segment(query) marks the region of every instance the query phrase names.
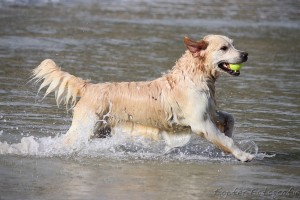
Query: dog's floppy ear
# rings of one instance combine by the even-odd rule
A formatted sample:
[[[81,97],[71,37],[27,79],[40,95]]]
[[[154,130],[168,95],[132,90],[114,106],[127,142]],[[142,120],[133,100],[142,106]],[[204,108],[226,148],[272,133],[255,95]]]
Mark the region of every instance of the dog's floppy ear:
[[[202,51],[203,51],[207,48],[208,44],[206,41],[202,40],[198,41],[194,41],[187,37],[184,37],[184,42],[187,47],[194,57],[200,57],[202,55],[201,52]]]

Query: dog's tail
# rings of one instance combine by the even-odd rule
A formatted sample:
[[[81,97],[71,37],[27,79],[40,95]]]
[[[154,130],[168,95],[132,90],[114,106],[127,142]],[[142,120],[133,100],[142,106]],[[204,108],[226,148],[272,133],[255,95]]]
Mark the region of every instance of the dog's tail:
[[[75,106],[77,101],[77,97],[79,97],[83,95],[86,89],[86,87],[89,82],[82,79],[69,74],[69,73],[61,71],[61,69],[56,65],[54,61],[50,59],[45,59],[47,60],[42,61],[40,65],[33,70],[32,80],[36,79],[35,83],[40,83],[38,82],[43,81],[38,91],[38,92],[43,88],[49,85],[49,86],[45,93],[44,98],[51,92],[55,92],[55,97],[58,107],[64,100],[64,102],[68,108],[69,102],[71,105],[71,109]]]

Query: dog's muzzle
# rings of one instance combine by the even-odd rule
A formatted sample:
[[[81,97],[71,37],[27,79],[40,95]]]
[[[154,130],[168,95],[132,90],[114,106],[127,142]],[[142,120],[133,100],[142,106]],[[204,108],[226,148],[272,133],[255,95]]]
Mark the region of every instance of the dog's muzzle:
[[[218,67],[222,69],[224,71],[230,74],[231,75],[235,76],[239,76],[240,75],[240,71],[238,70],[233,70],[230,68],[230,64],[239,64],[247,61],[248,59],[248,53],[246,52],[241,52],[240,55],[240,62],[235,63],[231,63],[224,61],[220,62],[218,65]]]

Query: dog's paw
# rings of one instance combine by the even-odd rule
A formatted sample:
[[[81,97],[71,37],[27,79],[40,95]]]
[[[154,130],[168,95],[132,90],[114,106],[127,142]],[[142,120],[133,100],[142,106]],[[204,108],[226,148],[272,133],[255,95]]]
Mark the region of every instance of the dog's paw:
[[[240,151],[242,152],[238,152],[240,153],[234,155],[239,161],[244,162],[248,162],[252,160],[254,159],[252,158],[256,157],[252,154],[244,152]]]

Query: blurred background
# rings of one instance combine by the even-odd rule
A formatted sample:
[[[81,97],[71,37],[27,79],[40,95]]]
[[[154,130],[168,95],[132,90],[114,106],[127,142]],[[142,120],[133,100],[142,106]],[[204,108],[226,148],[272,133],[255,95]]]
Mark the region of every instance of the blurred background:
[[[271,198],[283,198],[297,199],[300,195],[280,196],[277,191],[294,189],[299,192],[299,172],[300,110],[299,106],[300,90],[300,41],[299,37],[300,25],[300,1],[257,0],[251,1],[227,0],[223,1],[139,0],[10,0],[1,0],[0,8],[0,153],[5,144],[19,143],[24,137],[33,136],[37,138],[47,137],[65,133],[71,122],[71,112],[67,113],[64,108],[57,108],[52,95],[41,102],[42,94],[36,95],[37,87],[28,82],[33,68],[46,58],[50,58],[56,61],[62,69],[85,79],[91,79],[94,83],[112,81],[140,81],[151,80],[170,70],[175,62],[185,51],[183,36],[189,36],[194,39],[199,39],[208,34],[220,34],[228,36],[233,39],[236,47],[249,53],[249,59],[243,68],[239,77],[232,77],[225,74],[217,81],[217,94],[219,109],[232,113],[236,119],[235,140],[253,140],[258,146],[260,152],[276,154],[276,158],[266,158],[245,164],[241,164],[221,154],[216,149],[200,139],[195,139],[189,146],[161,159],[158,148],[154,151],[137,146],[142,150],[136,150],[136,143],[121,149],[122,144],[114,144],[100,153],[96,150],[86,149],[84,155],[78,156],[78,152],[67,156],[48,155],[39,157],[22,153],[6,154],[0,156],[0,198],[49,199],[53,197],[61,198],[67,193],[66,199],[74,199],[88,197],[92,199],[130,198],[137,199],[173,198],[178,199],[210,199],[223,198],[214,192],[219,188],[228,191],[243,187],[247,192],[251,189],[267,188],[274,195],[264,196],[249,194],[243,197],[247,199]],[[200,144],[206,146],[199,151],[194,151]],[[241,199],[241,196],[233,195],[231,199]]]

